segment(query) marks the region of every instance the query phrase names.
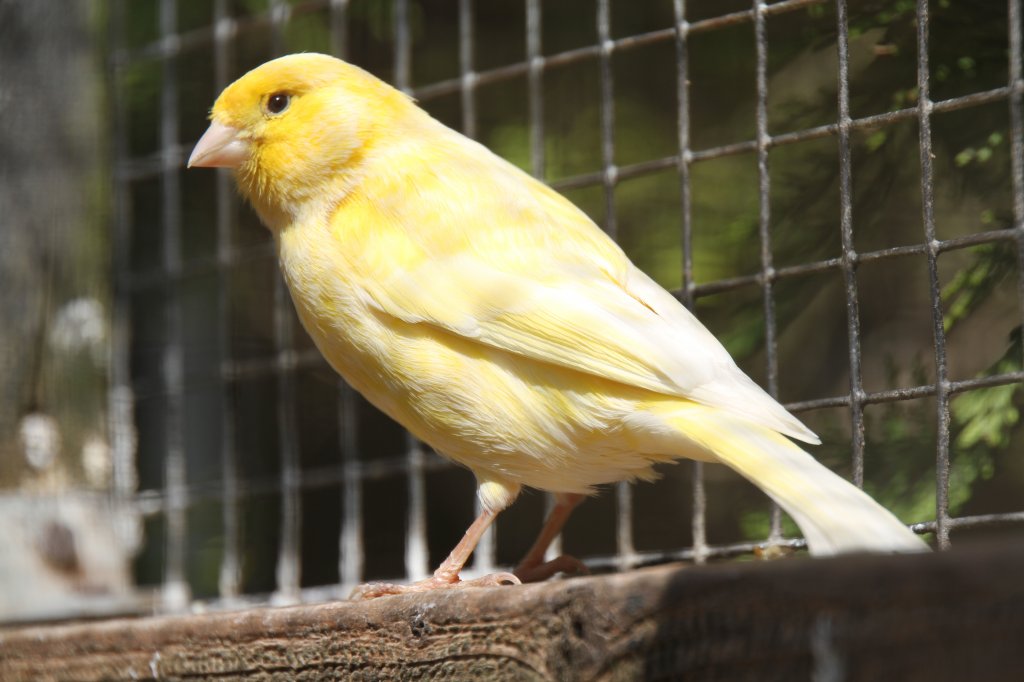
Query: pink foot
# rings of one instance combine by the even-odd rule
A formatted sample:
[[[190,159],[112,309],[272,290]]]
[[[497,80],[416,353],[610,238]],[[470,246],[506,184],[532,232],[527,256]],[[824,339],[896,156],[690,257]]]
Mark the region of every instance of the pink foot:
[[[462,581],[457,574],[451,576],[437,575],[410,584],[368,583],[356,587],[348,599],[355,601],[368,600],[384,596],[427,591],[438,589],[445,589],[479,587],[492,587],[513,584],[521,584],[520,580],[516,575],[509,573],[495,573],[471,580]]]
[[[562,573],[578,575],[586,575],[590,572],[583,563],[574,557],[563,554],[550,561],[539,563],[531,563],[525,562],[516,567],[514,573],[522,583],[539,582],[546,580],[558,573]]]

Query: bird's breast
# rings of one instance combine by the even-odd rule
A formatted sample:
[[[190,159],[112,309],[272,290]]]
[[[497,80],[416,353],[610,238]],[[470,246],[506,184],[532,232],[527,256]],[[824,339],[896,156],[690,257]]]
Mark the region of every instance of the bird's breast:
[[[358,277],[345,264],[344,255],[337,244],[332,243],[329,230],[319,225],[297,225],[276,235],[281,271],[303,326],[327,361],[352,384],[364,385],[372,376],[379,376],[383,368],[379,324],[369,310]]]

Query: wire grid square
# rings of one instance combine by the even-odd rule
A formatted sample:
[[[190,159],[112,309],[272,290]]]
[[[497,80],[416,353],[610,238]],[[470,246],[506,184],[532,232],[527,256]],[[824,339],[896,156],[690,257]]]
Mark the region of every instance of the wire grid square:
[[[934,419],[934,519],[917,524],[946,548],[951,529],[1024,521],[1021,509],[953,517],[949,505],[950,400],[970,390],[1020,383],[1024,373],[1011,367],[982,376],[951,374],[943,312],[941,267],[949,255],[985,244],[1005,247],[1014,262],[1013,327],[1024,318],[1024,185],[1020,0],[1007,2],[1008,81],[949,91],[929,57],[930,3],[919,0],[915,13],[917,68],[898,75],[893,92],[871,92],[875,82],[861,66],[865,45],[845,1],[789,0],[722,5],[674,0],[639,18],[622,1],[481,3],[362,2],[345,0],[185,3],[168,0],[115,3],[111,21],[116,178],[114,415],[137,431],[139,492],[128,482],[121,488],[149,518],[149,546],[142,558],[167,610],[183,610],[199,598],[214,607],[333,599],[368,578],[420,579],[448,551],[453,536],[428,518],[460,531],[473,515],[471,479],[403,433],[331,374],[297,323],[275,265],[269,236],[238,201],[226,174],[196,179],[181,170],[214,95],[244,70],[288,51],[315,49],[350,58],[411,94],[440,119],[499,151],[585,208],[642,266],[675,263],[661,279],[698,311],[714,298],[732,297],[763,338],[763,351],[743,367],[802,417],[839,420],[850,446],[836,464],[860,484],[873,482],[875,461],[866,423],[893,405],[922,400]],[[608,533],[588,538],[567,527],[566,549],[581,553],[593,569],[624,568],[673,559],[700,561],[749,553],[759,545],[743,536],[708,537],[708,514],[715,515],[716,492],[734,493],[713,469],[697,464],[674,467],[656,487],[668,497],[621,484],[584,508],[575,524],[602,525]],[[947,236],[936,207],[934,140],[943,118],[981,110],[1001,111],[1011,164],[1011,201],[1004,226]],[[926,283],[929,372],[923,381],[876,386],[860,310],[867,291],[863,270],[904,260],[916,260]],[[864,242],[856,184],[871,179],[861,160],[899,136],[919,157],[919,235],[908,243]],[[802,278],[822,278],[846,337],[839,363],[849,388],[822,393],[803,380],[792,385],[788,331],[794,317],[786,286]],[[821,46],[816,56],[835,61],[833,109],[802,110],[799,94],[774,86],[786,39],[807,24],[835,27],[835,43]],[[814,148],[833,174],[821,185],[833,242],[809,254],[785,248],[805,222],[780,212],[789,169],[806,158]],[[483,573],[514,560],[541,521],[543,497],[525,495],[480,545],[469,573]],[[695,244],[716,231],[729,210],[754,212],[756,246],[741,261],[695,259]],[[631,71],[659,59],[659,120],[643,120],[620,95],[633,89]],[[650,243],[651,229],[622,217],[652,198],[676,209],[655,212],[676,225],[672,243]],[[547,105],[567,86],[588,94],[595,118],[585,126]],[[695,99],[722,99],[724,110],[742,119],[724,137]],[[700,59],[700,50],[726,39],[749,58],[722,66]],[[728,203],[708,204],[721,177],[743,178]],[[114,440],[123,467],[137,456],[130,428]],[[765,537],[779,543],[788,530],[776,508]],[[677,513],[680,521],[659,540],[651,520]],[[447,56],[428,65],[417,54],[431,44],[442,45]],[[216,585],[194,568],[201,560],[218,564]],[[448,508],[438,504],[453,486],[468,499]],[[527,135],[516,137],[505,124],[511,107]],[[149,32],[137,30],[139,12],[152,14]],[[566,20],[578,27],[570,36],[550,29]],[[152,98],[125,95],[139,86],[149,88]]]

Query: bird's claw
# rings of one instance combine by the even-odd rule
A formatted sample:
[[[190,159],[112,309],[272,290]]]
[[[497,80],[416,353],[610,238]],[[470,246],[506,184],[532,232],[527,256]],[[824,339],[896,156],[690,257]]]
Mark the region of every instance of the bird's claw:
[[[353,601],[362,601],[385,596],[428,591],[438,589],[468,588],[475,587],[495,587],[505,585],[519,585],[522,581],[513,573],[495,573],[469,580],[461,580],[457,574],[452,576],[434,576],[409,584],[377,583],[368,583],[360,585],[354,589],[349,598]]]

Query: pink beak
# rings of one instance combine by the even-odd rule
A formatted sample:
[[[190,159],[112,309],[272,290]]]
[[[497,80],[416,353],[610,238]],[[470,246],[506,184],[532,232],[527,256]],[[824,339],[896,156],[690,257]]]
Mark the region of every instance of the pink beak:
[[[239,130],[213,121],[210,126],[197,143],[188,160],[187,167],[217,167],[236,168],[249,157],[249,146],[247,142],[238,138]]]

